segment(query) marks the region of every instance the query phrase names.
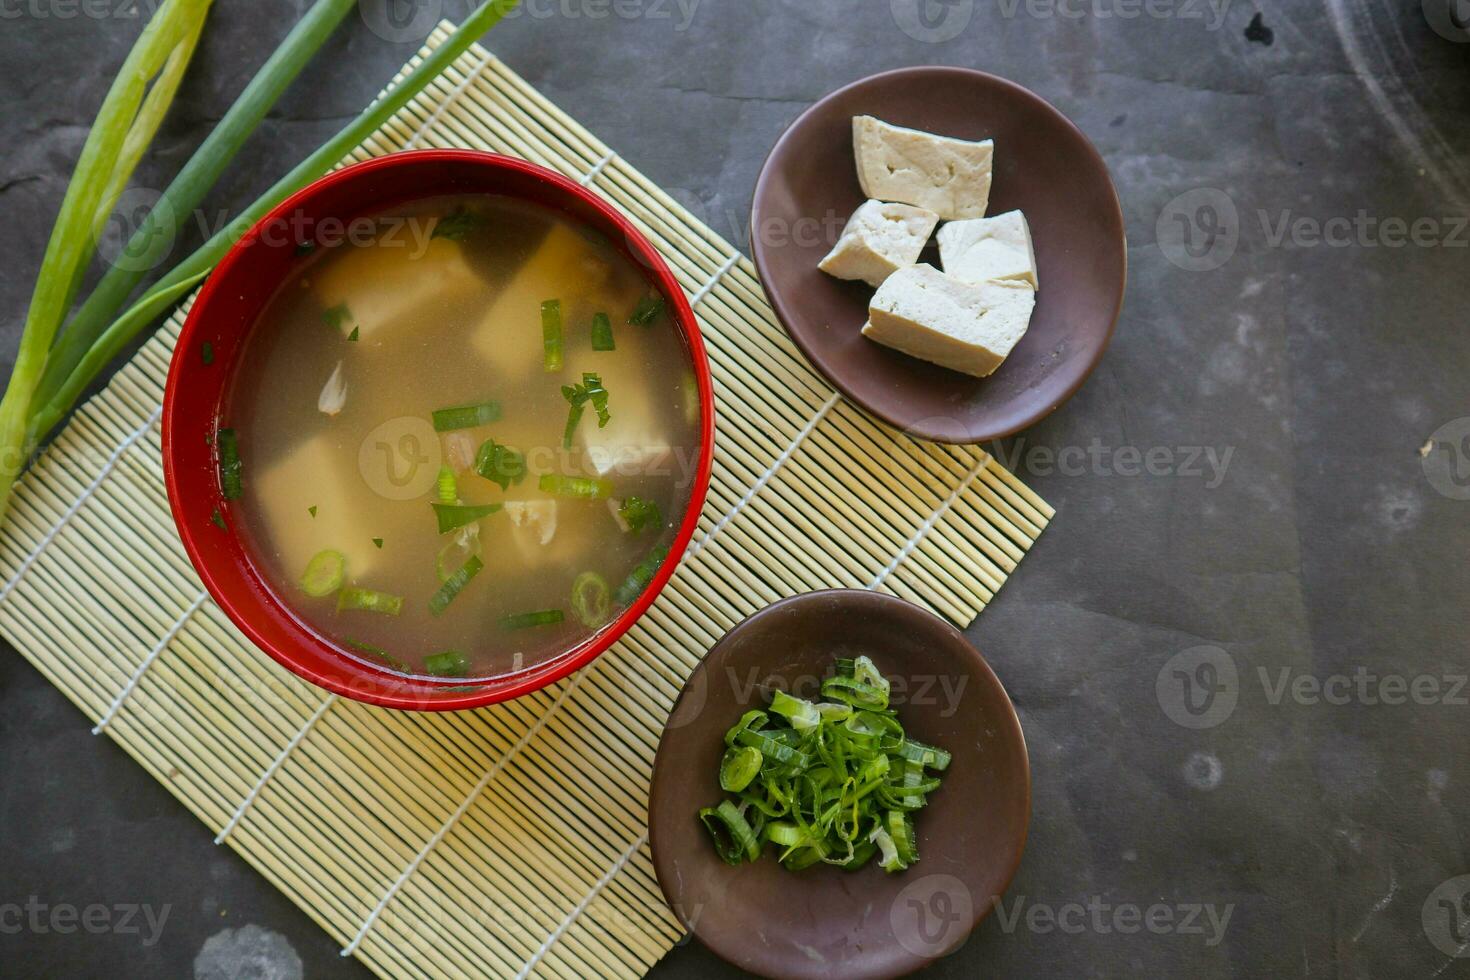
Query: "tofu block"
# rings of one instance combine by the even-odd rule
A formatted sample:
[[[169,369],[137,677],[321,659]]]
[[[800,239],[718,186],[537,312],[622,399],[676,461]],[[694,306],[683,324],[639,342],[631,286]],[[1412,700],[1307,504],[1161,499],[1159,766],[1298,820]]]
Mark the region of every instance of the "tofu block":
[[[262,469],[257,475],[246,469],[247,492],[251,494],[264,522],[264,528],[284,570],[286,594],[300,597],[294,586],[312,557],[326,548],[342,552],[347,558],[346,576],[349,583],[369,580],[382,554],[372,543],[364,527],[363,509],[354,502],[354,493],[370,493],[358,474],[338,469],[332,462],[340,453],[327,433],[319,433],[293,450],[286,458]],[[312,505],[317,509],[314,517],[308,510]]]
[[[356,328],[361,342],[371,342],[379,332],[430,305],[468,301],[485,283],[472,269],[458,243],[448,239],[430,239],[420,255],[418,245],[395,237],[388,242],[352,248],[340,257],[333,256],[321,264],[321,272],[313,277],[313,289],[326,311],[346,305],[351,316],[343,316],[338,328],[345,334]]]
[[[473,336],[475,350],[499,377],[521,377],[541,369],[543,353],[541,334],[541,305],[545,300],[562,299],[565,313],[567,291],[601,286],[608,276],[605,261],[600,268],[591,245],[567,225],[558,223],[553,225],[532,254],[494,294]]]
[[[853,121],[854,148],[859,182],[868,198],[899,202],[933,211],[946,220],[979,218],[986,214],[992,179],[993,141],[972,142],[894,126],[870,116],[856,116]]]
[[[971,283],[980,283],[990,280],[1014,280],[1027,282],[1035,289],[1039,289],[1034,250],[1028,224],[1022,212],[1016,210],[992,217],[949,222],[939,229],[938,237],[943,271],[952,278]]]
[[[893,274],[877,292],[870,306],[870,320],[861,330],[870,339],[915,357],[977,377],[986,377],[998,368],[1026,332],[1035,303],[1035,290],[1021,281],[995,281],[978,284],[965,283],[948,276],[929,265],[923,264]]]
[[[931,211],[903,204],[869,200],[857,209],[847,223],[835,247],[818,265],[821,270],[839,279],[864,281],[876,288],[896,270],[914,265],[938,221],[938,215]]]
[[[598,428],[596,413],[588,406],[575,433],[574,445],[582,451],[587,472],[600,478],[667,476],[680,477],[668,434],[685,408],[686,397],[683,377],[647,376],[637,353],[637,335],[631,334],[626,343],[620,339],[618,351],[607,353],[577,352],[570,356],[566,377],[580,379],[582,372],[597,372],[609,394],[608,406],[611,418],[607,426]]]

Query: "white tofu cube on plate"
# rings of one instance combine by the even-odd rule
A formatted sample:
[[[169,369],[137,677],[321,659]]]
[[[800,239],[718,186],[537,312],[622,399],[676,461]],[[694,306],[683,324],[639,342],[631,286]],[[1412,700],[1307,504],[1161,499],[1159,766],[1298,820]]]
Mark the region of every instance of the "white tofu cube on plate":
[[[999,367],[1027,330],[1035,302],[1035,291],[1025,282],[1005,281],[972,284],[959,281],[924,263],[894,274],[877,290],[869,309],[870,320],[861,330],[870,339],[915,357],[977,377],[987,377]]]

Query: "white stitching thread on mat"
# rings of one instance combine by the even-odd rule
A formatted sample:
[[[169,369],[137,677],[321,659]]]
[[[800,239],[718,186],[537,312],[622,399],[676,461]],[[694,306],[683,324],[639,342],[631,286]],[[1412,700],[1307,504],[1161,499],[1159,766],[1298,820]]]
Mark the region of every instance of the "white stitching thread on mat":
[[[919,528],[895,557],[868,586],[869,590],[877,589],[913,552],[937,523],[955,504],[963,494],[990,462],[990,456],[982,452],[981,456],[972,470],[941,505]]]
[[[221,844],[236,828],[265,786],[275,773],[284,763],[292,751],[301,743],[317,722],[338,699],[337,694],[329,694],[263,772],[256,783],[239,805],[237,809],[225,826],[213,840],[216,845]]]
[[[738,252],[725,261],[721,266],[711,277],[709,281],[696,292],[690,300],[691,307],[698,306],[730,271],[737,265],[741,257]]]
[[[518,974],[516,980],[526,980],[555,944],[575,922],[597,896],[628,863],[648,840],[648,835],[646,831],[625,851],[588,893],[547,938],[532,957],[526,962]]]
[[[610,151],[597,161],[579,181],[580,184],[585,187],[590,186],[610,163],[618,157],[616,153]]]
[[[92,734],[98,735],[109,725],[141,680],[148,668],[172,642],[209,597],[207,591],[202,591],[144,658],[104,715],[92,730]]]
[[[340,953],[345,957],[354,953],[397,892],[434,848],[450,831],[488,785],[504,768],[535,736],[579,685],[584,675],[580,672],[572,676],[571,680],[552,704],[490,768],[472,789],[464,800],[439,829],[425,844],[368,915],[354,938]]]
[[[455,105],[464,93],[481,75],[494,59],[494,55],[487,52],[471,70],[464,80],[452,90],[446,98],[436,108],[404,146],[404,150],[416,148],[418,143],[441,119],[446,110]]]
[[[730,511],[723,515],[708,532],[688,547],[687,553],[691,556],[697,553],[727,525],[747,505],[751,502],[815,429],[840,399],[840,394],[834,393],[789,444]]]
[[[163,406],[159,406],[150,415],[146,421],[126,437],[116,448],[93,480],[67,509],[58,521],[41,539],[21,563],[14,574],[0,591],[0,601],[6,599],[32,565],[98,489],[120,460],[124,453],[148,433],[161,416]]]

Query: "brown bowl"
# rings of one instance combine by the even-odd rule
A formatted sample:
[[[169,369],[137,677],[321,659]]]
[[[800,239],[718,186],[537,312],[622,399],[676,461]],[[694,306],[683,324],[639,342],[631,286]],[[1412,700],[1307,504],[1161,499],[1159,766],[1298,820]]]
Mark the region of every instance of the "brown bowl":
[[[1013,434],[1047,416],[1078,389],[1100,359],[1116,325],[1126,281],[1126,244],[1120,204],[1103,160],[1082,132],[1047,102],[1017,84],[982,72],[952,67],[918,67],[877,74],[836,91],[811,107],[785,132],[767,159],[755,189],[752,217],[752,248],[764,288],[781,323],[815,368],[856,405],[917,437],[949,443],[976,443]],[[1032,231],[1041,286],[1029,331],[994,375],[981,379],[944,369],[877,344],[859,334],[874,290],[863,283],[836,280],[816,268],[853,212],[865,199],[856,176],[851,130],[851,117],[868,113],[893,124],[966,139],[995,141],[994,179],[988,214],[1022,209]],[[937,250],[931,247],[922,259],[938,266]]]
[[[650,841],[659,884],[679,920],[714,952],[740,968],[772,978],[876,978],[902,975],[956,950],[1003,893],[1020,865],[1030,810],[1030,772],[1022,731],[1011,701],[987,663],[959,632],[939,618],[898,598],[856,589],[807,593],[775,603],[736,626],[716,644],[691,676],[672,711],[657,752],[650,798]],[[725,733],[747,709],[764,707],[774,687],[814,698],[819,680],[831,674],[833,657],[868,654],[893,684],[893,703],[908,735],[952,752],[953,760],[929,805],[914,816],[920,861],[907,871],[889,874],[873,863],[854,873],[823,864],[797,873],[782,869],[768,847],[759,861],[732,867],[721,861],[696,813],[723,798],[717,777]]]

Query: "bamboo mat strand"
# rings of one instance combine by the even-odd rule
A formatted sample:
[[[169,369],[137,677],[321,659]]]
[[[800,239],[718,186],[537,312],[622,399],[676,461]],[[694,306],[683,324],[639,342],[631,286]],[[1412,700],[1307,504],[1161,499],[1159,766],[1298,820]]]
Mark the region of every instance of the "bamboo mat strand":
[[[473,47],[343,163],[405,149],[462,146],[517,155],[565,173],[618,206],[664,255],[699,317],[712,365],[718,414],[714,473],[696,537],[659,600],[609,652],[570,678],[512,703],[458,714],[409,714],[368,707],[312,688],[251,647],[203,591],[178,541],[164,492],[158,426],[163,385],[187,303],[55,440],[20,483],[0,545],[0,632],[107,734],[339,943],[380,975],[394,977],[638,977],[681,939],[681,927],[661,900],[648,851],[646,793],[662,725],[688,672],[723,633],[757,608],[784,596],[837,585],[890,591],[967,625],[991,599],[1053,516],[1045,502],[978,448],[922,444],[877,423],[844,401],[804,362],[774,319],[749,260],[480,46]],[[442,24],[394,84],[451,30]]]

